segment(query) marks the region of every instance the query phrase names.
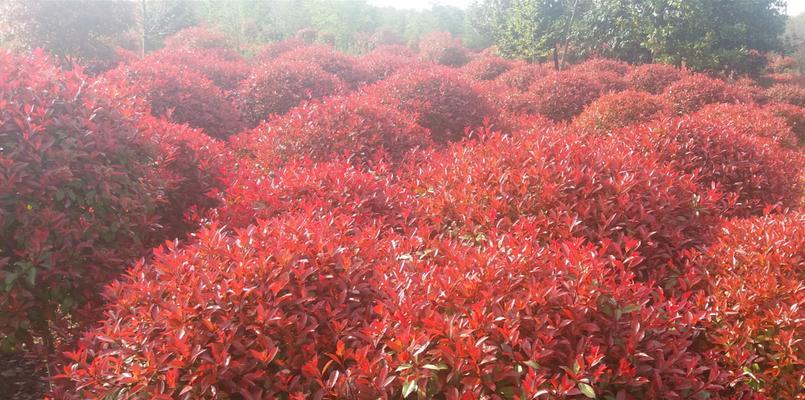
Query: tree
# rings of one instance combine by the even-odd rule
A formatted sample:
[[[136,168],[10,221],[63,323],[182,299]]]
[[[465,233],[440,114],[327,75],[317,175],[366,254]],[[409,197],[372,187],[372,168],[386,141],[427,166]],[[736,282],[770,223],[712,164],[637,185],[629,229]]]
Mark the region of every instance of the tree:
[[[163,39],[175,33],[184,28],[192,26],[196,23],[195,14],[191,5],[189,2],[178,0],[139,0],[136,20],[138,32],[141,40],[140,46],[141,52],[141,56],[150,51],[157,49],[161,43]]]
[[[18,48],[33,48],[40,47],[59,57],[63,61],[70,59],[99,59],[111,57],[113,53],[111,43],[113,37],[128,30],[134,22],[133,2],[120,0],[99,1],[95,0],[4,0],[0,5],[0,36],[4,42]]]
[[[784,24],[783,0],[485,0],[473,8],[473,15],[478,29],[494,37],[504,55],[534,60],[543,59],[552,54],[558,68],[568,57],[605,56],[633,62],[661,61],[679,65],[684,64],[695,69],[722,72],[755,73],[761,69],[763,60],[760,53],[779,50],[782,44],[780,38]]]

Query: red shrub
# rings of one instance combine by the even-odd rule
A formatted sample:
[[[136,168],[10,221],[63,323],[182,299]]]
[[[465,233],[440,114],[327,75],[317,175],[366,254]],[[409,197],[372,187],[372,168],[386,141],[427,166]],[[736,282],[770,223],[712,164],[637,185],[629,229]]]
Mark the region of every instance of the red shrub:
[[[159,117],[163,116],[176,123],[182,124],[186,123],[195,128],[201,128],[208,134],[215,137],[223,138],[240,131],[242,127],[240,114],[233,104],[217,86],[198,72],[186,67],[172,64],[149,58],[138,63],[116,69],[104,75],[104,82],[117,87],[120,97],[142,97],[148,102],[152,114]]]
[[[801,85],[805,82],[805,78],[802,74],[796,73],[787,72],[785,73],[775,73],[769,74],[763,77],[771,80],[775,84],[797,85]]]
[[[446,66],[460,66],[464,64],[468,61],[468,51],[462,44],[460,40],[454,37],[449,32],[431,32],[423,37],[419,43],[419,48],[420,56],[423,60]]]
[[[475,129],[483,125],[485,119],[493,116],[494,112],[481,95],[462,77],[454,70],[443,67],[405,70],[366,89],[368,95],[384,104],[391,105],[403,111],[417,114],[417,123],[431,131],[434,141],[442,143],[447,141],[458,140],[464,137],[465,128]]]
[[[404,45],[382,45],[374,48],[369,54],[374,54],[395,55],[409,57],[413,58],[417,56],[416,52],[409,47]]]
[[[222,56],[225,55],[237,55],[233,50],[234,45],[231,39],[219,32],[214,31],[202,26],[195,26],[184,29],[165,39],[164,44],[166,49],[173,50],[187,50],[191,51],[204,50],[211,50],[220,52]]]
[[[157,149],[157,154],[153,159],[155,170],[165,185],[163,189],[165,200],[159,207],[157,211],[161,218],[160,222],[164,229],[163,236],[169,238],[181,238],[198,226],[198,217],[203,215],[207,210],[218,204],[217,193],[226,187],[228,176],[228,169],[232,162],[223,144],[186,125],[179,125],[151,117],[145,117],[138,122],[139,133]]]
[[[672,114],[671,107],[664,98],[644,92],[629,90],[621,92],[606,94],[596,100],[585,109],[574,121],[574,126],[583,131],[605,133],[634,124],[646,122],[656,118]]]
[[[805,144],[805,108],[792,105],[785,103],[773,103],[765,107],[775,115],[784,119],[797,138],[799,145]]]
[[[598,83],[601,87],[602,93],[611,92],[620,92],[628,89],[629,85],[623,76],[611,71],[600,71],[598,72],[588,72],[587,74],[590,79]]]
[[[24,58],[0,52],[0,141],[0,283],[0,344],[7,351],[34,344],[34,337],[44,338],[47,346],[51,330],[67,340],[75,324],[97,317],[90,312],[76,313],[78,308],[90,309],[98,294],[100,286],[119,273],[123,264],[143,254],[158,230],[157,208],[162,200],[160,183],[150,165],[154,153],[148,143],[141,138],[133,122],[116,111],[114,102],[97,94],[86,85],[87,78],[78,71],[63,72],[52,66],[40,55]],[[69,321],[61,318],[70,313]]]
[[[522,65],[516,66],[499,76],[496,80],[504,83],[510,87],[523,92],[527,91],[533,82],[543,77],[551,72],[551,69],[539,64],[524,64]]]
[[[704,116],[692,116],[657,122],[648,128],[648,136],[634,135],[642,147],[648,145],[649,150],[682,171],[696,174],[705,186],[717,185],[720,190],[729,194],[722,205],[723,212],[728,215],[748,215],[761,213],[767,204],[779,204],[785,207],[793,207],[801,204],[803,191],[800,176],[804,167],[802,155],[794,151],[781,147],[771,139],[747,135],[727,124],[713,124]]]
[[[756,103],[761,104],[766,103],[768,99],[766,93],[765,89],[758,85],[757,81],[753,80],[754,79],[744,77],[731,82],[738,90],[743,91]]]
[[[514,62],[495,56],[488,56],[474,59],[462,67],[462,71],[471,79],[478,81],[492,80],[514,67]]]
[[[770,138],[782,145],[792,147],[797,145],[797,139],[787,121],[783,118],[779,117],[772,111],[766,108],[761,108],[752,104],[711,104],[704,107],[693,115],[697,122],[721,129],[732,129],[745,135]]]
[[[457,146],[443,154],[433,154],[405,182],[413,199],[404,203],[414,204],[418,218],[428,225],[437,227],[446,234],[470,243],[483,242],[496,232],[527,236],[542,243],[579,236],[627,252],[637,249],[646,260],[638,263],[642,275],[660,279],[666,276],[667,262],[676,258],[681,251],[700,240],[709,220],[706,216],[711,200],[706,196],[697,194],[697,183],[691,176],[681,174],[654,158],[633,152],[620,142],[559,132],[541,132],[509,138],[493,135],[483,142]]]
[[[168,50],[162,50],[151,54],[147,57],[161,63],[166,63],[184,67],[199,73],[224,90],[231,90],[237,87],[239,83],[249,75],[250,69],[249,65],[241,58],[235,59],[221,57],[218,52],[201,49],[195,50],[177,49],[179,50],[170,49]]]
[[[805,88],[799,85],[781,84],[775,84],[767,90],[766,94],[771,101],[790,104],[801,107],[805,107]]]
[[[406,55],[394,54],[383,52],[371,52],[359,58],[357,62],[359,68],[363,70],[364,77],[367,83],[373,83],[385,79],[401,69],[415,64],[418,62],[416,59]]]
[[[665,94],[672,103],[677,111],[681,113],[689,113],[695,111],[708,104],[717,103],[732,103],[751,102],[751,96],[746,92],[730,85],[721,80],[701,74],[691,74],[683,77],[666,88]]]
[[[549,74],[535,81],[528,90],[535,96],[537,112],[555,121],[568,120],[581,113],[583,109],[600,95],[602,88],[600,84],[586,74],[581,74],[570,71],[562,71]]]
[[[521,92],[509,86],[502,82],[496,80],[494,81],[485,81],[476,83],[474,86],[479,93],[486,98],[488,102],[496,108],[512,115],[537,115],[537,104],[538,100],[534,94],[530,92]]]
[[[254,60],[256,64],[261,64],[275,60],[283,54],[292,50],[306,46],[305,42],[295,39],[284,39],[286,40],[274,41],[263,46],[255,57]]]
[[[632,88],[636,90],[645,91],[654,94],[658,94],[663,93],[668,86],[682,78],[683,74],[679,69],[671,65],[663,64],[644,64],[633,68],[632,71],[626,74],[625,78]]]
[[[430,141],[430,132],[416,124],[414,117],[378,103],[366,96],[354,95],[327,99],[323,102],[308,102],[292,109],[284,115],[257,127],[254,131],[247,133],[247,151],[270,154],[279,162],[294,158],[304,157],[314,161],[324,161],[341,156],[347,157],[356,163],[365,163],[378,158],[387,158],[395,162],[400,162],[407,152],[415,148],[428,146]],[[267,160],[265,156],[257,158]]]
[[[366,78],[354,59],[335,51],[330,47],[319,45],[312,45],[310,46],[300,47],[283,53],[279,58],[279,60],[318,65],[323,70],[336,76],[351,86],[355,87],[364,82]]]
[[[360,225],[376,221],[393,222],[399,214],[399,208],[386,192],[392,181],[384,176],[382,165],[374,165],[381,168],[371,171],[364,171],[345,161],[338,160],[322,163],[293,160],[281,166],[265,165],[259,158],[254,162],[247,162],[231,175],[230,185],[222,197],[222,205],[212,211],[212,218],[232,228],[243,228],[261,219],[267,219],[305,211],[320,218],[334,210],[345,215],[352,215]]]
[[[715,347],[714,351],[720,364],[731,372],[746,396],[762,396],[766,398],[793,399],[802,394],[805,351],[805,322],[802,306],[805,301],[805,269],[805,214],[792,212],[787,214],[733,221],[725,225],[715,243],[707,249],[701,261],[710,273],[709,299],[706,306],[711,313],[706,325],[708,337]]]
[[[303,101],[320,98],[340,93],[344,90],[344,84],[338,77],[326,72],[314,64],[299,62],[278,61],[255,66],[250,77],[243,81],[238,90],[238,106],[247,122],[252,126],[256,126],[259,122],[266,119],[273,114],[283,114]]]
[[[619,76],[624,76],[632,70],[632,66],[625,62],[613,59],[597,58],[593,58],[573,66],[571,69],[577,72],[583,73],[612,72]]]
[[[324,384],[317,372],[329,359],[327,375],[352,381],[347,372],[362,367],[347,359],[368,355],[361,349],[369,344],[360,333],[377,317],[376,304],[386,303],[387,294],[378,289],[379,266],[392,261],[386,260],[374,229],[358,230],[351,218],[336,215],[313,218],[303,214],[261,223],[230,236],[213,226],[198,233],[198,241],[179,249],[173,247],[157,252],[152,264],[134,266],[124,281],[111,286],[111,306],[106,323],[84,339],[82,348],[68,355],[75,364],[64,369],[65,377],[73,380],[67,397],[86,399],[106,397],[110,392],[136,393],[149,398],[171,398],[242,397],[246,398],[319,397],[333,386]],[[342,398],[353,397],[344,391]]]

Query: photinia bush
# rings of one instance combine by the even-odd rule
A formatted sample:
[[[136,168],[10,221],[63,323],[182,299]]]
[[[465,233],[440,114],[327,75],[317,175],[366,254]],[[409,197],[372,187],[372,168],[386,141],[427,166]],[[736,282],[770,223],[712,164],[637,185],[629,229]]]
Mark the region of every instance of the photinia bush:
[[[633,89],[648,92],[654,94],[662,94],[668,86],[682,78],[683,74],[679,69],[671,65],[665,64],[646,64],[635,67],[625,75],[625,79]]]
[[[356,95],[330,98],[323,101],[306,102],[283,115],[259,126],[238,141],[246,151],[263,154],[269,154],[279,162],[294,158],[304,157],[314,161],[326,161],[335,157],[346,157],[356,163],[365,163],[378,158],[386,158],[393,162],[399,162],[412,149],[430,145],[430,131],[416,124],[414,116],[404,114],[390,107],[377,103],[371,97]],[[268,160],[264,155],[257,159]]]
[[[257,54],[252,60],[256,64],[261,64],[276,60],[280,56],[285,53],[298,48],[303,47],[306,45],[303,41],[292,38],[288,39],[275,41],[270,42],[262,47]]]
[[[630,72],[633,67],[629,64],[625,62],[613,59],[599,58],[591,58],[579,64],[572,66],[572,70],[582,73],[611,72],[619,76],[623,76]]]
[[[805,382],[802,374],[805,352],[805,321],[802,317],[801,307],[805,299],[804,272],[802,267],[805,263],[805,215],[799,211],[776,215],[730,221],[722,227],[716,240],[698,260],[709,272],[707,308],[711,313],[705,324],[708,339],[714,346],[714,357],[724,369],[731,372],[736,382],[736,399],[759,395],[763,398],[797,398]]]
[[[455,70],[443,66],[433,68],[407,69],[366,89],[367,95],[380,102],[397,108],[404,112],[416,114],[419,125],[430,130],[434,141],[440,143],[457,140],[465,137],[465,129],[475,129],[484,125],[484,120],[494,117],[494,111],[479,92]]]
[[[508,71],[498,76],[497,81],[502,82],[508,86],[516,89],[522,92],[526,92],[533,82],[543,77],[551,72],[551,69],[542,65],[536,64],[522,64],[513,67]]]
[[[573,120],[573,126],[577,129],[584,131],[602,133],[609,133],[615,130],[634,124],[647,122],[656,118],[672,115],[671,105],[662,97],[639,91],[628,90],[621,92],[606,94],[597,99],[591,104],[578,116]]]
[[[123,98],[136,97],[145,98],[153,115],[166,118],[178,124],[187,124],[195,128],[200,128],[213,137],[224,138],[241,130],[242,126],[240,113],[219,87],[201,74],[189,67],[161,61],[155,58],[147,58],[138,63],[116,69],[105,74],[102,78],[105,83],[116,87],[115,91]]]
[[[321,69],[338,77],[352,87],[356,87],[363,83],[366,79],[363,71],[359,68],[354,59],[345,55],[335,51],[330,47],[319,45],[312,45],[293,49],[279,55],[279,61],[286,61],[318,65]]]
[[[502,74],[508,71],[516,65],[513,62],[496,56],[487,56],[485,57],[479,57],[472,60],[462,67],[462,72],[468,76],[471,79],[478,81],[483,81],[495,79]]]
[[[157,60],[158,63],[166,63],[184,67],[199,73],[224,90],[231,90],[237,87],[239,83],[249,75],[250,69],[249,65],[241,58],[234,59],[221,57],[218,52],[202,49],[193,50],[181,49],[163,49],[148,56],[149,59]]]
[[[803,191],[800,175],[805,165],[801,154],[796,151],[782,147],[772,139],[750,135],[728,124],[714,124],[705,116],[694,115],[660,121],[645,127],[646,135],[638,133],[622,136],[634,138],[638,145],[657,155],[661,160],[671,163],[675,168],[688,173],[695,173],[705,187],[715,186],[727,194],[720,207],[725,215],[758,215],[769,205],[779,205],[785,208],[801,205]]]
[[[775,115],[784,119],[796,136],[798,140],[799,145],[805,144],[805,108],[785,103],[773,103],[766,106],[766,109],[770,110]]]
[[[158,209],[163,201],[161,182],[151,165],[155,150],[139,133],[134,121],[117,111],[115,102],[94,92],[80,71],[63,72],[53,66],[40,54],[23,58],[0,52],[0,121],[0,283],[0,344],[3,350],[17,350],[40,342],[51,348],[58,339],[70,340],[72,333],[97,316],[92,311],[101,286],[118,274],[125,263],[144,254],[159,229]]]
[[[570,71],[557,71],[549,74],[535,81],[529,89],[535,99],[537,112],[555,121],[568,120],[581,113],[584,108],[598,97],[603,89],[602,85],[588,75]]]
[[[699,123],[721,128],[731,128],[744,135],[770,138],[784,146],[793,147],[797,145],[797,139],[787,121],[783,118],[779,117],[771,110],[751,104],[712,104],[703,107],[692,116]]]
[[[419,44],[419,55],[422,60],[442,65],[454,67],[464,65],[469,60],[468,51],[463,45],[459,39],[446,32],[431,32],[420,39]]]
[[[805,88],[799,85],[785,84],[776,84],[767,89],[766,94],[772,102],[786,103],[800,107],[805,107]]]
[[[278,61],[255,66],[250,76],[240,84],[237,94],[238,100],[238,107],[242,113],[245,121],[252,127],[274,114],[283,114],[303,101],[334,95],[344,91],[344,83],[338,77],[323,70],[314,64],[301,62]]]
[[[223,57],[229,56],[238,57],[237,53],[233,50],[235,46],[230,38],[219,32],[200,26],[192,26],[184,29],[165,39],[164,46],[168,51],[177,50],[185,50],[192,51],[207,50],[217,52]]]
[[[688,113],[696,111],[705,105],[715,103],[743,103],[752,101],[751,95],[744,90],[729,85],[725,82],[719,79],[709,77],[703,74],[692,74],[684,76],[675,82],[671,83],[665,90],[665,95],[673,104],[676,111],[680,113]]]
[[[396,72],[404,68],[416,64],[418,60],[409,55],[397,54],[383,50],[379,51],[377,50],[364,55],[357,59],[358,68],[362,69],[366,83],[373,83],[387,78],[391,76]]]

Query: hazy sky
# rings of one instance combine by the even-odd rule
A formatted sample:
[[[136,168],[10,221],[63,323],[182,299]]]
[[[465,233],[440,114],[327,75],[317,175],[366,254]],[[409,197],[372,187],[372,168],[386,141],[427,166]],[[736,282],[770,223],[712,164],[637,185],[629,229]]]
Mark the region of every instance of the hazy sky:
[[[428,8],[433,4],[449,5],[461,8],[466,8],[474,0],[368,0],[368,3],[379,6],[389,6],[401,9],[415,9],[420,10]],[[788,14],[794,16],[799,14],[805,11],[805,0],[788,0]]]

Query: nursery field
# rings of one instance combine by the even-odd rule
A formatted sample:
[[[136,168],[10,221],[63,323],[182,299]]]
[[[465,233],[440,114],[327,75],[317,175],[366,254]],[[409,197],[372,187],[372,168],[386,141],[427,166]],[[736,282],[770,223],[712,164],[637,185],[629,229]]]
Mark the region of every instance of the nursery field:
[[[775,57],[762,74],[751,79],[709,75],[664,64],[635,65],[597,57],[562,68],[501,58],[493,49],[471,51],[445,32],[426,35],[416,48],[384,44],[358,57],[295,38],[270,43],[246,59],[225,36],[207,28],[189,27],[166,40],[164,48],[143,56],[118,49],[118,63],[100,68],[64,68],[45,52],[0,53],[0,345],[4,355],[36,365],[21,372],[43,384],[34,398],[74,399],[805,399],[805,202],[805,77],[794,72],[791,58]]]

